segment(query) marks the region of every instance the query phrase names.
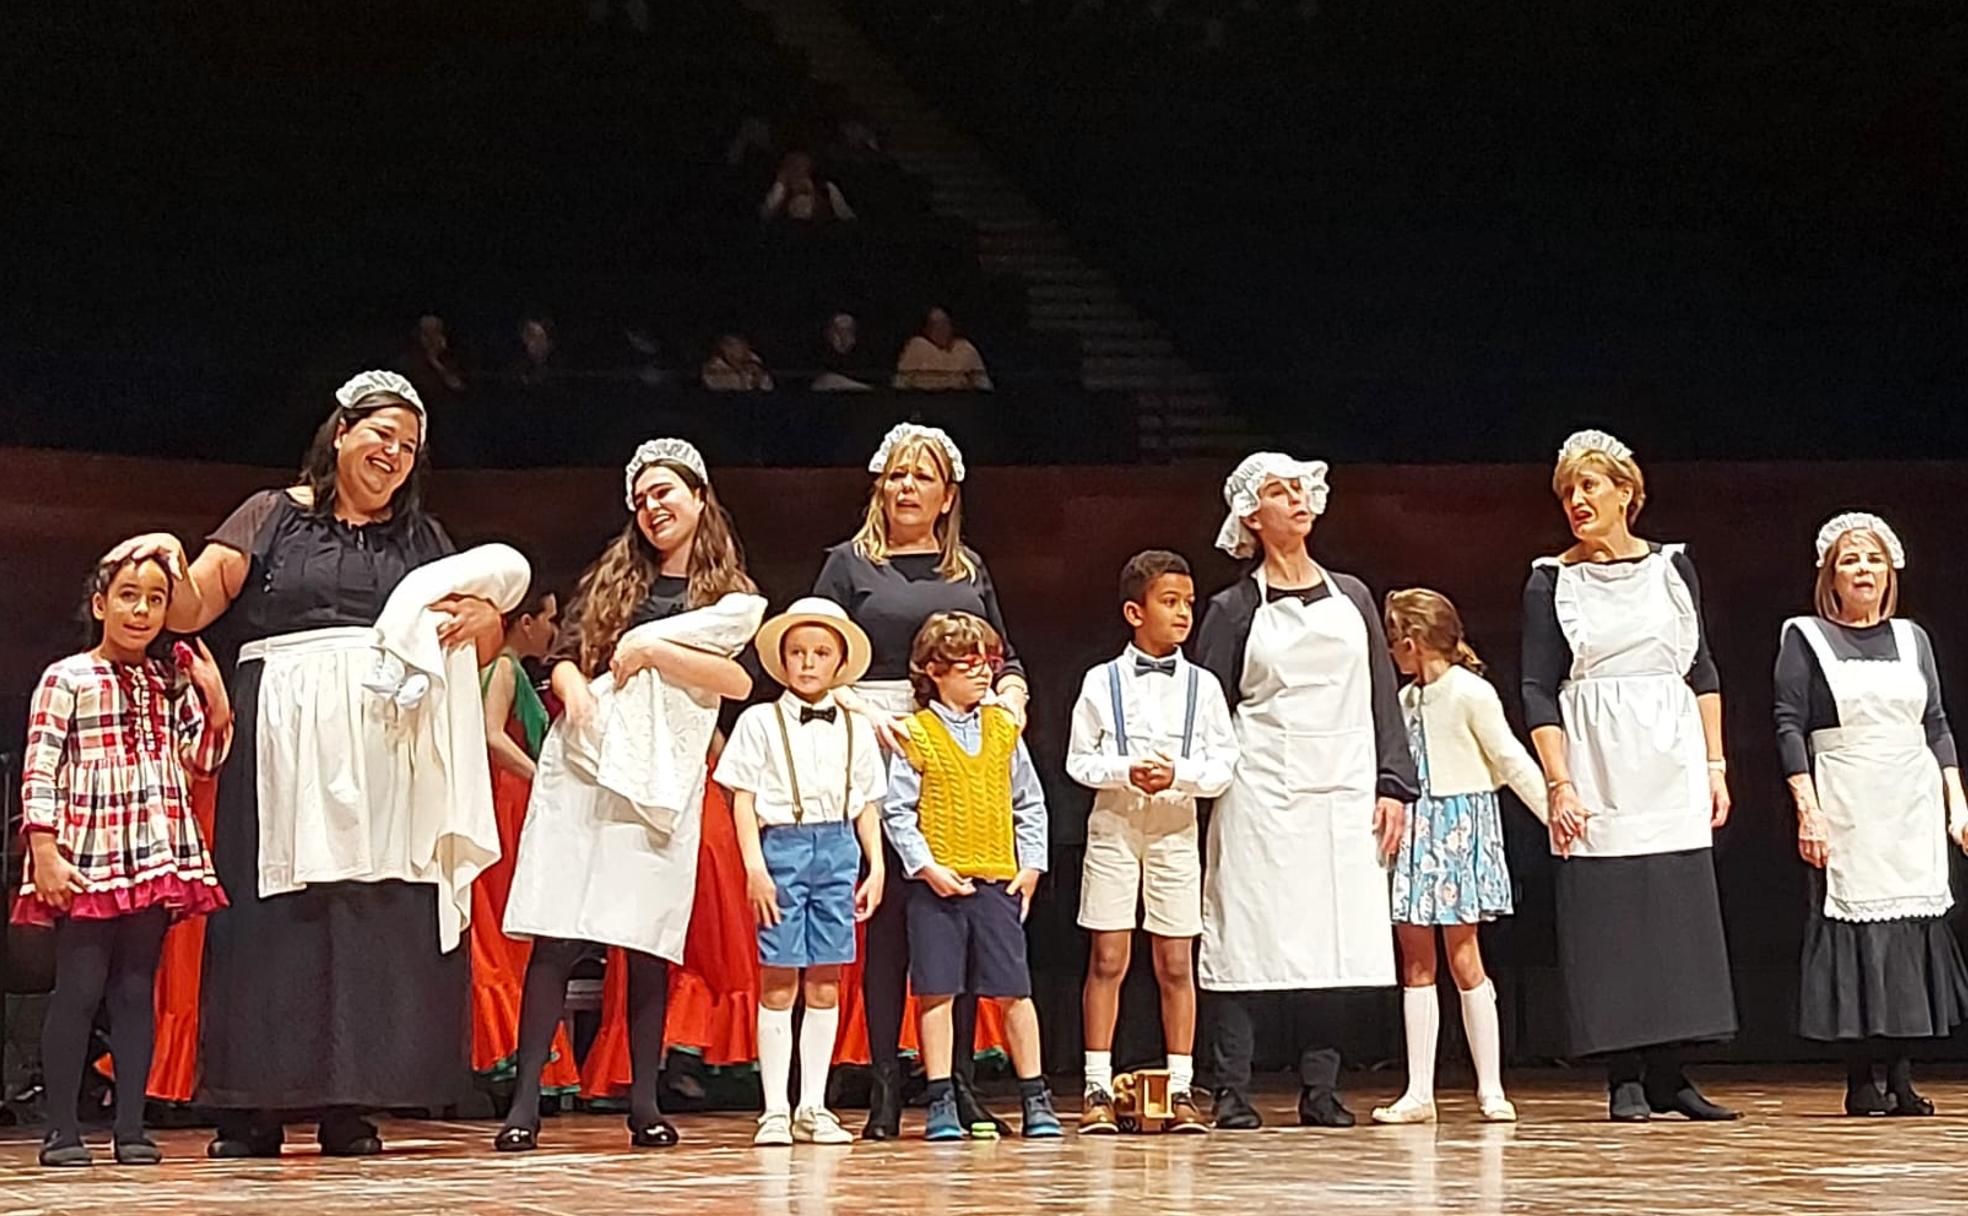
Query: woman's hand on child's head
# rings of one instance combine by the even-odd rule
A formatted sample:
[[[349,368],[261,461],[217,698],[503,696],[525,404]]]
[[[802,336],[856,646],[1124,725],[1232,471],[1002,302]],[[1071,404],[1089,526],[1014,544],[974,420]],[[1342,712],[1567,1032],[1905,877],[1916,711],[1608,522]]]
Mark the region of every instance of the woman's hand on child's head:
[[[878,867],[870,873],[857,888],[855,896],[854,918],[857,923],[864,922],[870,919],[880,905],[885,893],[885,873]]]
[[[1395,857],[1405,830],[1406,808],[1400,800],[1386,797],[1376,798],[1373,821],[1379,855],[1384,865]]]
[[[970,879],[963,877],[947,866],[932,862],[921,871],[920,877],[939,897],[948,898],[973,895],[975,888]]]
[[[1020,920],[1026,920],[1040,875],[1040,871],[1029,868],[1022,868],[1006,887],[1007,893],[1016,896],[1020,899]]]
[[[181,580],[189,568],[181,541],[173,534],[166,532],[153,532],[132,537],[120,543],[105,556],[105,562],[113,563],[157,557],[162,560],[172,580]]]
[[[747,870],[747,897],[753,911],[756,923],[761,927],[771,927],[780,923],[781,913],[778,905],[776,887],[768,871],[761,869]]]

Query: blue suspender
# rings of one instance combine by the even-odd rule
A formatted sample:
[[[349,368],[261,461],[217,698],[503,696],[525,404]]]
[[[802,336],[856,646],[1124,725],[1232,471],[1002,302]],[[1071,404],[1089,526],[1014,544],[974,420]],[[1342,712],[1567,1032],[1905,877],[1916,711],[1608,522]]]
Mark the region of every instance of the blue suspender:
[[[1121,660],[1117,659],[1109,664],[1109,682],[1110,700],[1118,755],[1127,756],[1129,752],[1121,684]],[[1199,671],[1193,664],[1189,663],[1184,721],[1180,756],[1185,759],[1190,756],[1196,714],[1199,684]]]

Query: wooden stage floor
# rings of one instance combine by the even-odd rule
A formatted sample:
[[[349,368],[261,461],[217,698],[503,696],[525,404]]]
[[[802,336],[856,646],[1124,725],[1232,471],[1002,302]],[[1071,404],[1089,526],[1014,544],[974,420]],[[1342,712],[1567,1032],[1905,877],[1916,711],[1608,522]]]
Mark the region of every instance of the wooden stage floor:
[[[1402,1214],[1810,1213],[1940,1214],[1968,1212],[1968,1080],[1936,1078],[1924,1088],[1943,1113],[1937,1118],[1853,1120],[1838,1115],[1841,1082],[1833,1071],[1705,1070],[1710,1093],[1746,1109],[1740,1124],[1699,1126],[1673,1121],[1630,1127],[1605,1123],[1600,1086],[1586,1073],[1520,1076],[1514,1093],[1524,1120],[1513,1127],[1480,1124],[1462,1094],[1446,1100],[1438,1126],[1304,1131],[1291,1124],[1291,1093],[1275,1091],[1261,1103],[1274,1124],[1257,1133],[1091,1140],[977,1142],[754,1150],[749,1116],[688,1116],[678,1122],[686,1141],[675,1151],[631,1153],[619,1118],[583,1115],[548,1121],[540,1152],[502,1157],[489,1151],[490,1125],[452,1122],[387,1124],[388,1154],[364,1161],[323,1161],[313,1151],[310,1128],[281,1163],[221,1164],[202,1159],[204,1132],[163,1132],[168,1162],[156,1169],[40,1170],[25,1128],[0,1145],[0,1213],[476,1213],[537,1215],[716,1211],[730,1214],[1096,1212],[1140,1214],[1295,1212]],[[1393,1095],[1397,1077],[1357,1077],[1347,1099],[1359,1115]],[[912,1111],[904,1129],[920,1130],[920,1111]]]

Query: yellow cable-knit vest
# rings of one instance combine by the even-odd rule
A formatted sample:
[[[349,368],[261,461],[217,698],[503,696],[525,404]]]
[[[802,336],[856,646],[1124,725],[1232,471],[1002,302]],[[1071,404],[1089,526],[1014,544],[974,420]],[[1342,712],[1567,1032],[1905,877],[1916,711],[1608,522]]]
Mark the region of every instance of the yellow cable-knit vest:
[[[922,775],[918,812],[920,829],[935,861],[967,877],[1006,882],[1016,876],[1018,869],[1012,814],[1012,763],[1019,735],[1010,713],[989,705],[982,710],[982,744],[978,755],[968,753],[933,709],[923,708],[907,720],[908,732],[904,750],[910,764]]]

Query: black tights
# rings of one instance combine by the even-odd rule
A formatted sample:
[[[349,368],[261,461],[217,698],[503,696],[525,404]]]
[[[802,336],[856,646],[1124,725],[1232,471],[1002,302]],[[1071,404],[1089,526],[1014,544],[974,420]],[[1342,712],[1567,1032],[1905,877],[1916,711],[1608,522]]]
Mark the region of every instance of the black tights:
[[[60,918],[55,925],[56,981],[46,1012],[41,1048],[49,1105],[49,1128],[64,1139],[79,1139],[79,1096],[98,1008],[106,1003],[115,1080],[115,1139],[123,1143],[141,1138],[147,1081],[153,1054],[154,1020],[153,989],[168,920],[167,909],[156,906],[131,915],[107,919]]]
[[[569,976],[589,947],[579,940],[535,938],[524,980],[518,1036],[516,1088],[504,1125],[538,1131],[541,1073],[550,1056],[555,1033],[562,1019]],[[661,1119],[658,1083],[663,1056],[668,984],[668,963],[659,957],[627,949],[628,1028],[632,1069],[630,1096],[631,1122],[637,1127],[646,1127]]]
[[[862,991],[872,1069],[892,1077],[899,1075],[900,1035],[906,1007],[909,955],[906,909],[908,893],[898,882],[868,922]],[[967,1087],[974,1083],[977,999],[974,994],[958,994],[953,1003],[953,1030],[952,1075]],[[884,841],[884,853],[889,875],[903,874],[901,860]]]
[[[1876,1041],[1867,1040],[1848,1044],[1845,1049],[1848,1093],[1876,1084],[1875,1066],[1883,1063],[1886,1067],[1886,1092],[1896,1095],[1915,1096],[1912,1087],[1910,1057],[1895,1047],[1880,1047]]]

